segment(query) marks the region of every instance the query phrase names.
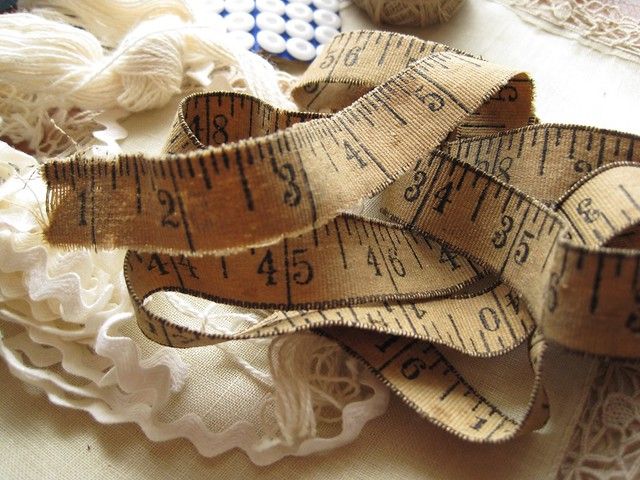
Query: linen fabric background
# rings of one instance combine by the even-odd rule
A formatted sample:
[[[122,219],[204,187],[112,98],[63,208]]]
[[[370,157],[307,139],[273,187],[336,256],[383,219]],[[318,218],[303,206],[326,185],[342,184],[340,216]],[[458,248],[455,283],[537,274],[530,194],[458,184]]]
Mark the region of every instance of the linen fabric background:
[[[540,431],[501,445],[477,445],[462,441],[423,420],[393,395],[387,414],[368,423],[355,443],[324,454],[298,458],[288,457],[268,467],[256,467],[242,452],[235,450],[214,458],[203,458],[186,439],[157,443],[150,442],[136,425],[100,425],[86,413],[53,406],[46,398],[27,389],[0,364],[4,384],[0,392],[0,436],[3,440],[3,452],[0,456],[0,477],[5,478],[194,478],[397,478],[475,478],[555,478],[557,474],[591,391],[592,382],[601,367],[598,361],[552,348],[547,357],[544,376],[552,410],[550,423]],[[537,114],[542,121],[591,125],[640,134],[639,64],[590,49],[571,40],[541,31],[523,22],[509,8],[482,0],[467,0],[450,23],[423,29],[404,29],[400,31],[443,43],[481,55],[489,60],[527,70],[535,80]],[[159,152],[171,123],[178,100],[162,109],[133,116],[124,123],[130,135],[122,144],[125,151]],[[362,12],[352,6],[343,11],[344,31],[374,27]],[[208,358],[200,353],[201,368],[206,371]],[[251,394],[238,385],[237,398]],[[196,392],[206,400],[207,390]]]

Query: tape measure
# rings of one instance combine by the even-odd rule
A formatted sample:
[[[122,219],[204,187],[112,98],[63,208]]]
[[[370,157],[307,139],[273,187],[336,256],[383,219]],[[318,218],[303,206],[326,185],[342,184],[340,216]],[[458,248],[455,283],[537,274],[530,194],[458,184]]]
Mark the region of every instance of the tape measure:
[[[162,158],[128,155],[112,158],[74,157],[45,164],[43,173],[48,185],[46,239],[62,247],[130,248],[123,269],[141,330],[153,341],[176,347],[202,346],[226,340],[279,335],[307,329],[332,337],[363,361],[417,412],[461,438],[479,442],[499,442],[542,426],[549,413],[540,379],[546,340],[588,354],[637,359],[640,355],[640,259],[637,230],[640,214],[640,137],[575,125],[538,125],[532,108],[533,83],[526,75],[435,43],[393,33],[362,31],[337,36],[303,76],[293,94],[300,107],[325,113],[284,112],[248,95],[228,93],[194,94],[183,100]],[[248,308],[272,309],[264,320],[230,335],[196,324],[155,292],[182,291],[197,308],[212,300]],[[514,383],[528,383],[528,391],[502,382],[513,368],[530,372]],[[510,408],[516,396],[521,408]]]

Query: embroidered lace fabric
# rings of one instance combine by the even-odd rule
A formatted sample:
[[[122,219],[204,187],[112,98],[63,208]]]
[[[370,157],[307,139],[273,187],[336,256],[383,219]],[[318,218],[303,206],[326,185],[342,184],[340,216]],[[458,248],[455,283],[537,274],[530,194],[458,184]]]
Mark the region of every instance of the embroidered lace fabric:
[[[551,32],[575,39],[593,48],[640,63],[640,4],[632,0],[493,0],[513,8],[523,19]]]
[[[591,479],[595,478],[609,480],[640,478],[640,364],[628,362],[613,362],[601,361],[580,419],[574,431],[565,456],[558,471],[557,479]]]

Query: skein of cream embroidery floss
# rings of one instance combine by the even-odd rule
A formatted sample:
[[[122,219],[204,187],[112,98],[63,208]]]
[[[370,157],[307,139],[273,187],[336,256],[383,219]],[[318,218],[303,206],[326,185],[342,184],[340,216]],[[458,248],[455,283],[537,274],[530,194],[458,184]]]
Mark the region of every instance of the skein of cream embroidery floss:
[[[274,69],[258,56],[248,57],[228,43],[221,32],[216,32],[206,25],[185,24],[178,16],[164,16],[141,23],[125,37],[113,53],[105,53],[100,43],[92,34],[81,29],[30,14],[20,13],[0,17],[0,81],[20,85],[21,93],[45,93],[56,95],[82,110],[99,110],[119,108],[134,112],[161,107],[174,95],[181,92],[185,71],[203,69],[208,63],[218,67],[238,66],[249,77],[247,83],[254,94],[267,93],[270,101],[281,101],[290,104],[272,82],[276,77]],[[272,72],[269,80],[261,75],[268,70]]]
[[[50,95],[44,94],[24,94],[14,85],[7,83],[0,82],[0,139],[8,139],[23,150],[31,152],[37,157],[43,157],[49,154],[53,155],[66,151],[71,147],[75,149],[79,147],[77,139],[90,137],[93,132],[101,128],[98,118],[101,112],[86,111],[70,108],[65,108],[58,99]]]
[[[404,26],[424,26],[446,22],[454,15],[464,0],[353,0],[353,3],[365,11],[376,24],[384,24]]]
[[[285,445],[293,445],[305,438],[312,438],[318,435],[318,423],[323,422],[329,424],[342,421],[343,410],[347,404],[367,398],[372,392],[367,392],[360,382],[361,377],[369,375],[361,364],[346,354],[343,349],[332,340],[307,332],[275,338],[271,342],[269,348],[271,370],[276,388],[273,395],[274,419],[277,426],[277,435]]]
[[[66,131],[67,148],[83,135],[72,135],[86,131],[85,127],[100,129],[97,123],[80,126],[90,115],[79,116],[79,112],[101,112],[118,109],[128,113],[162,107],[174,96],[193,88],[198,80],[202,89],[212,82],[209,73],[202,75],[203,71],[233,71],[232,87],[266,99],[280,107],[292,108],[292,103],[282,91],[282,83],[291,83],[284,74],[278,72],[265,60],[227,42],[223,30],[203,19],[194,24],[174,15],[164,15],[141,22],[122,39],[115,50],[105,49],[99,40],[89,31],[31,13],[17,13],[0,16],[0,135],[16,144],[27,141],[31,150],[39,156],[61,153],[65,148],[45,148],[37,141]],[[20,90],[5,95],[1,92],[14,90],[18,85]],[[21,135],[26,129],[34,135]]]
[[[116,47],[121,40],[125,36],[141,21],[150,20],[159,16],[171,15],[176,16],[185,22],[197,20],[194,14],[200,4],[206,4],[207,0],[109,0],[93,0],[89,2],[82,0],[21,0],[19,5],[21,9],[26,9],[43,17],[55,20],[60,20],[88,31],[97,38],[103,46]]]

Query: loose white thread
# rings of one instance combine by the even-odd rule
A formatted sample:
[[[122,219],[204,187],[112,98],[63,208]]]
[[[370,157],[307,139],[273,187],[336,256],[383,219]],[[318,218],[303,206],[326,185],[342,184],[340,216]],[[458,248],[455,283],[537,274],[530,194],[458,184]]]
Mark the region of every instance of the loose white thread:
[[[354,358],[349,358],[339,345],[328,339],[314,334],[302,332],[273,339],[251,340],[269,343],[269,359],[270,373],[260,370],[244,359],[232,353],[224,343],[215,346],[247,374],[272,390],[266,397],[262,407],[262,415],[267,437],[263,445],[273,448],[276,444],[291,447],[307,439],[318,437],[318,423],[341,423],[343,409],[347,404],[368,398],[373,392],[363,389],[361,381],[362,367]],[[262,319],[258,316],[244,313],[220,312],[220,306],[212,302],[207,308],[196,307],[180,294],[169,292],[164,294],[170,304],[183,315],[200,319],[203,333],[214,331],[231,335],[256,324]]]
[[[318,422],[332,423],[342,421],[342,411],[346,404],[367,397],[367,392],[363,391],[360,379],[362,367],[354,358],[347,358],[346,353],[335,342],[311,333],[300,333],[279,337],[273,340],[269,349],[270,364],[275,386],[273,397],[265,405],[263,413],[272,407],[277,431],[270,434],[280,437],[285,445],[293,445],[305,439],[318,436]]]

